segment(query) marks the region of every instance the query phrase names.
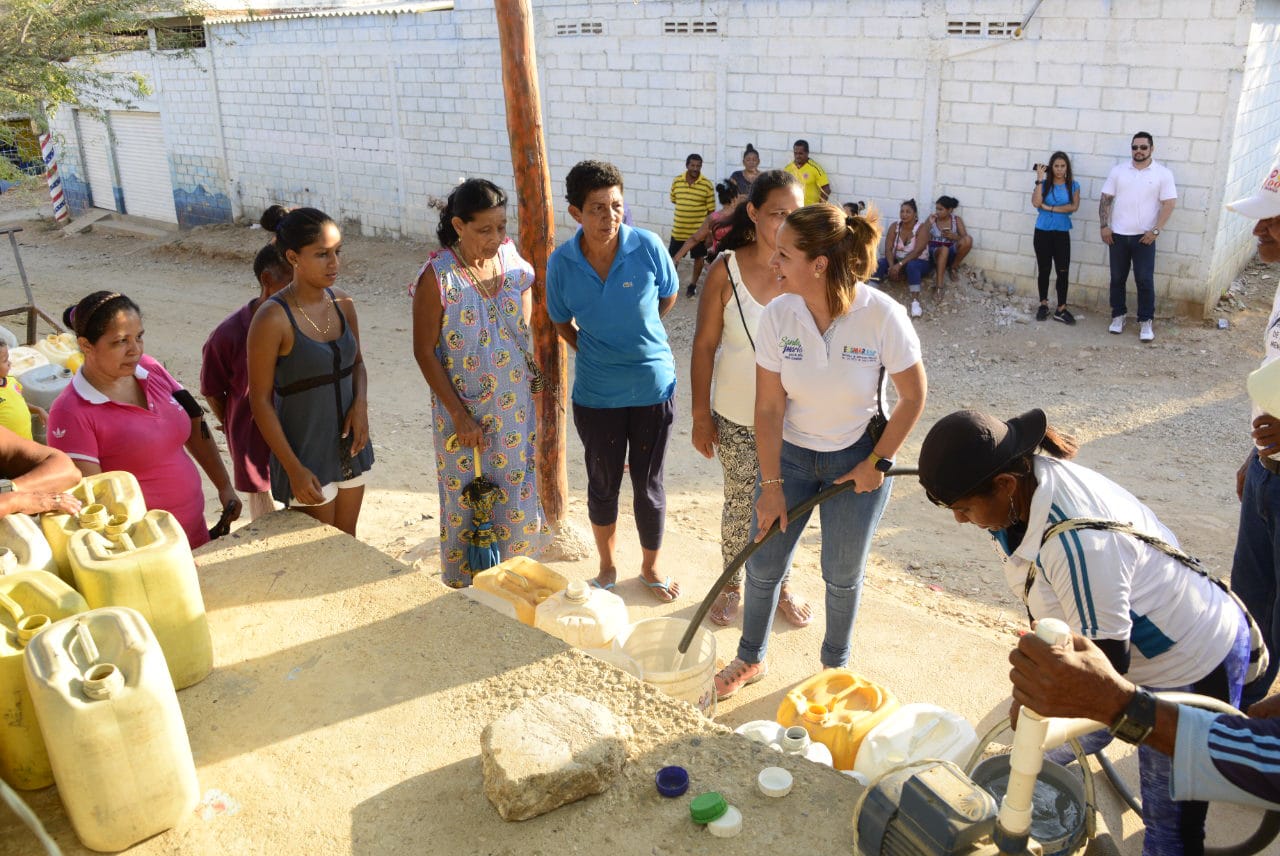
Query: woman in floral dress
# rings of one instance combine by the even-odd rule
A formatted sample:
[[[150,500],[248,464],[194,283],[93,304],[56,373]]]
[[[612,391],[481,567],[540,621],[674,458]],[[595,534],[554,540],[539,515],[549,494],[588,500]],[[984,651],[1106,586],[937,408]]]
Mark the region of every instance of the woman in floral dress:
[[[491,514],[496,545],[503,559],[537,552],[546,534],[535,479],[535,412],[529,365],[533,359],[528,329],[534,272],[506,236],[506,195],[487,179],[468,179],[451,192],[437,231],[442,250],[432,253],[413,286],[413,344],[415,357],[431,391],[441,522],[440,534],[443,581],[454,588],[469,586],[474,570],[468,565],[465,535],[473,526],[473,511],[462,490],[475,476],[475,456],[479,450],[482,474],[500,488]]]

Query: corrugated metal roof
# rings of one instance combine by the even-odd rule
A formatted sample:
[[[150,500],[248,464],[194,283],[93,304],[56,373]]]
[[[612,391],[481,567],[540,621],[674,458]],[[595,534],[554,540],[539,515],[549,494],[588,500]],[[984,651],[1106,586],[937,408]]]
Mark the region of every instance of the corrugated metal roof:
[[[256,12],[211,12],[205,16],[206,23],[210,26],[311,18],[347,17],[368,15],[410,14],[453,10],[454,0],[435,0],[435,2],[408,2],[396,4],[382,4],[366,6],[347,6],[327,8],[314,7],[273,9]]]

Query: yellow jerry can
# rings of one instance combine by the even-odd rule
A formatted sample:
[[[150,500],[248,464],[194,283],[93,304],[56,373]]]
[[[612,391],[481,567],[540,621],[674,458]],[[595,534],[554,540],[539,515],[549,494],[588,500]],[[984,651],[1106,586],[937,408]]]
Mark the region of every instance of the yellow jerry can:
[[[195,769],[182,715],[163,653],[146,621],[134,609],[107,607],[52,623],[29,643],[24,658],[26,676],[60,796],[74,831],[85,846],[96,851],[118,851],[173,827],[191,816],[200,796]]]
[[[0,576],[0,778],[13,787],[24,790],[45,788],[54,782],[44,741],[39,728],[23,671],[23,653],[30,640],[40,631],[59,619],[87,611],[88,606],[81,596],[57,577],[43,571],[21,571]]]
[[[211,673],[213,660],[211,638],[194,560],[183,529],[170,512],[151,509],[137,523],[129,523],[121,516],[113,517],[101,532],[83,528],[72,535],[67,551],[77,586],[92,610],[116,605],[137,610],[149,623],[164,652],[175,688],[182,689],[198,682]]]
[[[67,545],[72,534],[82,528],[103,529],[111,516],[122,515],[131,522],[139,521],[146,512],[142,491],[135,477],[130,472],[112,471],[85,477],[70,492],[82,503],[82,511],[78,516],[48,513],[41,516],[41,525],[61,577],[70,584],[75,585],[67,555]]]
[[[822,743],[831,750],[834,769],[852,770],[862,741],[868,732],[899,707],[899,703],[890,691],[863,678],[846,669],[825,670],[798,685],[787,693],[778,709],[776,721],[785,727],[801,725],[814,741]]]
[[[467,596],[527,625],[534,626],[538,607],[552,595],[568,588],[568,579],[550,568],[524,556],[517,556],[502,562],[496,566],[473,576],[471,586],[462,590]]]
[[[52,364],[65,367],[72,356],[80,354],[80,350],[75,335],[71,333],[64,333],[60,334],[50,334],[35,343],[34,347],[39,352]]]
[[[13,513],[0,517],[0,575],[17,571],[39,570],[57,574],[57,566],[50,547],[40,525],[32,518],[24,514]]]

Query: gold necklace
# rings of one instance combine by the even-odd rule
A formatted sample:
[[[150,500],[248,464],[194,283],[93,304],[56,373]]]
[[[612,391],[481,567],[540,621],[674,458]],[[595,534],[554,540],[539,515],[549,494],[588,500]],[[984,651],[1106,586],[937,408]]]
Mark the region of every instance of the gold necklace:
[[[298,299],[293,285],[291,285],[290,290],[294,300],[295,307],[302,316],[316,332],[321,337],[327,336],[332,324],[332,317],[327,317],[325,326],[322,330],[307,314],[303,309]]]
[[[462,264],[468,276],[476,290],[485,298],[491,298],[495,296],[498,290],[484,284],[485,279],[491,280],[497,275],[497,271],[492,275],[487,278],[483,276],[483,267],[478,270],[470,265],[461,254],[455,251],[455,256]],[[481,260],[483,265],[485,260]]]

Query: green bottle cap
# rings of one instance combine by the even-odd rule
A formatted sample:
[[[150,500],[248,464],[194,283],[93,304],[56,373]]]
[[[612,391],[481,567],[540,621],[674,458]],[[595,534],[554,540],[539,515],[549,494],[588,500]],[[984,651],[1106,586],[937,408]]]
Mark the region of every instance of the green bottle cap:
[[[690,804],[690,813],[694,823],[705,824],[722,817],[728,810],[728,804],[725,798],[718,792],[706,792],[695,797]]]

